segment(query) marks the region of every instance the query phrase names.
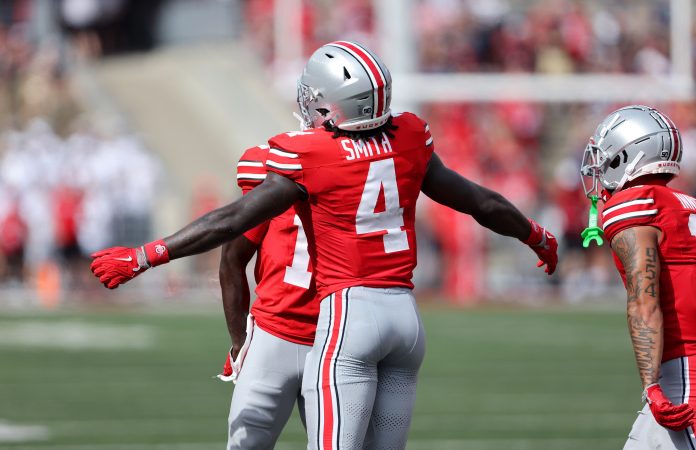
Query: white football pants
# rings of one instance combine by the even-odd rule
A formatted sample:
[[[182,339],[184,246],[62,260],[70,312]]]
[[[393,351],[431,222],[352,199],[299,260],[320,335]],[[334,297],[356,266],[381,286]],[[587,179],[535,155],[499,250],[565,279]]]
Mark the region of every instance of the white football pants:
[[[282,430],[289,418],[296,401],[304,424],[304,404],[301,394],[302,378],[306,357],[312,347],[283,340],[263,330],[257,325],[254,329],[253,336],[233,393],[228,422],[228,450],[269,450],[273,448]]]
[[[424,331],[412,292],[405,288],[382,288],[352,287],[334,293],[322,301],[315,342],[307,360],[302,390],[306,405],[308,448],[314,450],[405,449],[416,392],[417,376],[424,357],[425,345]]]

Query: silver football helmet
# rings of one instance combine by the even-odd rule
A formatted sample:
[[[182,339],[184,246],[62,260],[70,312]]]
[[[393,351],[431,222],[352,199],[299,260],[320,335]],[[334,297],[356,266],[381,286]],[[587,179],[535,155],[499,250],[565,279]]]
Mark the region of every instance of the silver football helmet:
[[[362,45],[347,41],[338,41],[324,45],[312,54],[304,68],[303,73],[298,82],[297,101],[300,109],[303,125],[307,128],[315,128],[328,121],[340,129],[350,131],[362,131],[376,128],[386,123],[390,116],[391,86],[391,76],[387,68],[378,56]]]
[[[648,174],[665,174],[678,175],[682,156],[681,136],[673,122],[664,114],[653,108],[640,105],[631,105],[610,113],[600,124],[586,147],[581,166],[585,195],[600,195],[600,186],[611,192],[620,191],[627,182]]]

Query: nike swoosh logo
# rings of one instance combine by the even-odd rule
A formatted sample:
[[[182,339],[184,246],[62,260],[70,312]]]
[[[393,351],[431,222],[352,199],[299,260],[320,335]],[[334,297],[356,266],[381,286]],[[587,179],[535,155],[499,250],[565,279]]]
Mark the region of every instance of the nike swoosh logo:
[[[127,258],[114,258],[114,260],[129,262],[133,261],[132,256],[128,256]]]

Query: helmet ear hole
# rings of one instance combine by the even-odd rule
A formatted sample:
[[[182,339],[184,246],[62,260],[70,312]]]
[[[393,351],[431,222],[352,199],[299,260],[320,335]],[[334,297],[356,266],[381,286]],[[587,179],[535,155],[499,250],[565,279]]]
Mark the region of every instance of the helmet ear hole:
[[[343,69],[344,77],[344,81],[352,78],[346,67],[344,65]]]
[[[627,163],[628,159],[628,154],[626,150],[624,150],[619,154],[617,154],[610,164],[609,167],[613,169],[617,169],[620,165],[622,162],[621,160],[623,156],[623,164]]]
[[[326,116],[329,114],[329,110],[325,108],[317,108],[316,111],[321,114],[321,115],[325,117]]]
[[[613,169],[617,169],[619,166],[621,162],[621,155],[616,155],[615,157],[610,164],[609,167]]]

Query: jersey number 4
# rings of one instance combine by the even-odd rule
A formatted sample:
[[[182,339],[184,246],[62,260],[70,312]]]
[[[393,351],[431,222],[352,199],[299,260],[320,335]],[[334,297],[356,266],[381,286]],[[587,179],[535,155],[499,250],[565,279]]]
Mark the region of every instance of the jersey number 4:
[[[356,219],[356,234],[361,235],[387,231],[383,236],[384,247],[385,253],[392,253],[410,249],[407,234],[400,228],[404,225],[403,210],[400,206],[399,195],[394,164],[394,160],[391,158],[372,162],[369,167],[368,175],[357,212]],[[384,211],[376,212],[380,192],[383,192],[385,206]]]
[[[310,257],[308,251],[308,240],[301,221],[298,215],[294,215],[294,224],[297,228],[295,247],[291,266],[286,266],[286,269],[283,281],[286,283],[306,289],[309,288],[312,276],[312,273],[308,271]]]

